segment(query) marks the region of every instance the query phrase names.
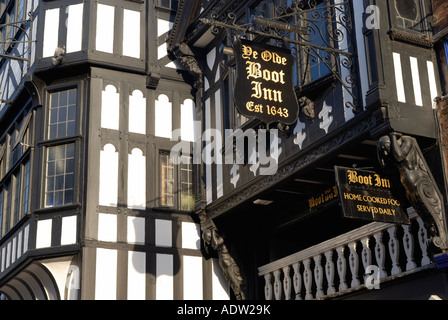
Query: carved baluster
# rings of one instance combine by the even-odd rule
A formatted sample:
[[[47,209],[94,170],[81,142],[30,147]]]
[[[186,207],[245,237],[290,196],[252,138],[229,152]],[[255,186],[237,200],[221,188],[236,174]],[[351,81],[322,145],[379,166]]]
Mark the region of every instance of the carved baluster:
[[[333,251],[332,250],[325,252],[326,261],[325,268],[327,281],[328,283],[327,296],[336,292],[334,285],[334,264],[332,259],[333,255]]]
[[[337,265],[337,269],[340,281],[339,287],[339,291],[347,290],[348,288],[346,282],[346,260],[344,256],[345,247],[341,246],[336,249],[336,250],[338,254]]]
[[[418,238],[419,243],[422,253],[421,267],[422,266],[432,263],[431,262],[429,258],[427,252],[428,248],[428,238],[427,231],[424,224],[423,220],[419,217],[417,219],[419,225]]]
[[[385,269],[385,247],[383,243],[382,242],[382,235],[383,237],[382,231],[375,233],[374,236],[376,242],[375,247],[375,256],[379,270],[380,270],[380,279],[387,277],[387,273]]]
[[[298,262],[293,264],[294,275],[293,278],[293,284],[295,292],[296,297],[295,300],[302,300],[301,295],[302,281],[302,277],[300,273],[300,262]]]
[[[304,267],[304,281],[306,293],[305,300],[310,300],[314,299],[314,298],[311,291],[312,283],[312,272],[310,266],[311,260],[309,259],[305,259],[307,260],[303,261]]]
[[[270,273],[264,275],[265,282],[265,286],[264,290],[265,294],[265,299],[268,300],[272,300],[273,296],[272,284],[271,282],[272,278],[272,274]]]
[[[356,241],[348,244],[350,250],[349,261],[350,269],[352,274],[351,289],[360,285],[360,282],[358,278],[359,262],[359,258],[357,253],[356,251],[357,243]]]
[[[391,258],[392,262],[392,266],[391,275],[393,275],[401,273],[401,268],[399,265],[399,244],[398,240],[396,236],[396,229],[397,231],[396,225],[393,226],[387,229],[390,238],[388,243],[389,251]]]
[[[324,292],[322,286],[324,274],[323,276],[323,269],[321,264],[321,260],[322,256],[320,254],[318,255],[313,257],[315,263],[314,274],[315,279],[317,288],[316,294],[316,298],[319,298],[324,296]]]
[[[282,285],[280,279],[281,274],[281,270],[278,270],[274,271],[274,295],[276,300],[281,300],[282,292]]]
[[[367,267],[372,264],[372,257],[371,250],[369,245],[370,243],[370,238],[368,237],[364,237],[366,238],[361,239],[361,243],[363,247],[361,254],[361,258],[363,265],[365,271]],[[364,271],[364,283],[365,281],[366,274]]]
[[[406,271],[408,271],[416,268],[417,266],[415,262],[414,261],[414,239],[410,231],[410,225],[402,225],[402,227],[404,231],[403,242],[405,253],[407,258]]]
[[[284,278],[283,281],[283,287],[285,295],[285,299],[287,300],[291,300],[291,285],[290,270],[290,266],[285,266],[287,267],[283,267]]]

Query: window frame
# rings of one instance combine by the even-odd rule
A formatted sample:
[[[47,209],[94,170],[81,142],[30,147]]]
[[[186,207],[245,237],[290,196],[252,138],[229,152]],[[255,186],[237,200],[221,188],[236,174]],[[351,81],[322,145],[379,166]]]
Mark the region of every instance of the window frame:
[[[159,198],[158,203],[159,207],[164,208],[182,211],[194,211],[194,202],[192,208],[188,209],[183,209],[182,194],[182,184],[184,183],[182,180],[182,164],[179,160],[183,157],[188,157],[190,160],[189,167],[191,168],[189,176],[191,182],[192,190],[191,198],[195,199],[194,178],[194,168],[193,159],[192,155],[188,154],[180,154],[176,156],[178,160],[174,162],[173,156],[170,151],[162,150],[158,150],[158,168],[159,172],[158,177],[158,186],[159,184],[158,193]],[[173,206],[162,204],[163,200],[162,199],[163,196],[162,191],[163,187],[162,174],[162,156],[165,156],[170,159],[173,166],[173,191],[172,195],[173,199]]]
[[[11,230],[30,212],[30,193],[24,189],[26,179],[27,167],[29,164],[29,171],[28,190],[31,182],[31,156],[28,151],[21,161],[15,165],[13,169],[9,172],[7,177],[1,181],[0,188],[0,193],[2,194],[2,198],[0,201],[1,208],[0,209],[0,239],[4,237]],[[25,201],[27,205],[25,209]]]
[[[445,62],[447,69],[448,67],[448,37],[447,37],[443,39],[443,43],[445,55]]]
[[[159,8],[170,11],[176,11],[178,7],[178,0],[166,0],[170,2],[168,7],[163,4],[163,0],[157,0],[156,3],[156,7]],[[173,4],[174,2],[174,6]]]
[[[70,84],[72,85],[67,85],[48,88],[46,91],[46,100],[45,107],[46,105],[45,112],[44,141],[59,141],[72,139],[76,138],[80,136],[80,130],[81,126],[80,121],[81,116],[80,113],[80,106],[81,98],[79,90],[80,86],[79,84]],[[76,91],[76,100],[75,133],[72,135],[67,135],[62,137],[50,138],[49,125],[50,127],[50,113],[51,95],[59,92],[73,90],[74,88]]]
[[[44,210],[51,210],[56,208],[60,209],[61,208],[79,205],[79,171],[79,150],[80,146],[82,125],[81,120],[82,114],[82,107],[81,84],[78,82],[74,83],[69,83],[47,88],[45,96],[45,106],[44,127],[43,134],[44,140],[40,141],[39,144],[43,149],[42,156],[42,170],[40,199],[40,203],[39,207]],[[73,144],[74,151],[73,196],[72,202],[68,204],[47,206],[46,202],[47,188],[47,182],[48,156],[50,148]],[[76,102],[75,133],[72,135],[63,136],[63,137],[50,138],[50,117],[51,95],[55,93],[59,93],[63,91],[67,91],[76,89]]]
[[[392,11],[396,14],[394,23],[397,29],[409,33],[427,37],[431,37],[432,28],[430,22],[425,18],[428,14],[427,9],[425,6],[425,2],[421,0],[415,0],[417,12],[418,10],[416,20],[412,20],[408,18],[401,15],[397,6],[397,0],[391,2]],[[419,24],[419,27],[414,26],[410,27],[406,24],[414,24]],[[417,30],[420,26],[421,30]]]
[[[32,136],[34,111],[31,107],[31,100],[28,100],[11,124],[1,139],[0,149],[2,154],[0,154],[0,189],[3,195],[2,204],[2,216],[0,219],[0,239],[10,232],[26,216],[29,211],[30,197],[30,193],[24,194],[24,178],[25,166],[31,163]],[[30,166],[29,177],[31,180],[31,164]],[[24,201],[27,203],[27,210],[25,210]]]
[[[43,200],[43,206],[46,208],[53,208],[67,206],[75,204],[75,200],[76,166],[76,142],[66,143],[55,145],[47,146],[45,149],[45,157],[46,155],[44,181],[45,186],[43,190],[44,199]],[[56,166],[55,164],[54,173],[50,177],[48,174],[50,149],[55,148],[60,148],[64,146],[64,154],[62,159],[54,158],[54,163],[64,160],[64,170],[63,174],[56,175]],[[55,204],[56,193],[61,192],[63,193],[63,199],[62,204]],[[56,187],[56,180],[58,176],[63,176],[63,184],[62,189]],[[70,202],[65,203],[65,194],[67,190],[71,190],[72,194],[72,198]],[[67,173],[66,170],[67,163],[69,160],[73,160],[73,171]],[[68,175],[73,175],[71,188],[66,188],[66,179]],[[50,193],[47,191],[48,183],[48,179],[51,177],[53,180],[53,187]],[[53,205],[47,205],[47,194],[51,194],[49,193],[53,194]],[[69,146],[73,146],[73,154],[71,157],[67,157],[67,154]]]

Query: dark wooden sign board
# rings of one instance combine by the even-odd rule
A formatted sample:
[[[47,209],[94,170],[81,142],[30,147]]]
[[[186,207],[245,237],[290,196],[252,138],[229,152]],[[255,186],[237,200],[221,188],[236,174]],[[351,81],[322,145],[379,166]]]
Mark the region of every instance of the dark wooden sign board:
[[[401,224],[409,224],[410,222],[400,200],[394,196],[394,191],[391,180],[373,171],[360,170],[356,169],[339,167],[335,166],[335,170],[336,182],[344,217]]]
[[[299,108],[293,84],[293,69],[295,60],[289,50],[267,45],[262,43],[253,42],[243,39],[238,39],[234,44],[234,50],[237,66],[237,76],[234,94],[234,100],[239,113],[248,118],[256,118],[268,124],[276,122],[288,125],[292,124],[297,120],[299,112]]]

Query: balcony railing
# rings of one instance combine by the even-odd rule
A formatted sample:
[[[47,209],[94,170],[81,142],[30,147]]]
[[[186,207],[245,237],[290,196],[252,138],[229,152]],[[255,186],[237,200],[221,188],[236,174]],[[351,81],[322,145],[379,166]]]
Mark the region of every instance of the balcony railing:
[[[402,225],[374,222],[286,257],[258,268],[259,276],[264,277],[265,283],[264,291],[266,300],[300,300],[327,299],[366,288],[370,289],[379,288],[381,283],[431,267],[432,263],[428,255],[428,234],[423,222],[413,209],[407,210],[411,219],[411,225]]]

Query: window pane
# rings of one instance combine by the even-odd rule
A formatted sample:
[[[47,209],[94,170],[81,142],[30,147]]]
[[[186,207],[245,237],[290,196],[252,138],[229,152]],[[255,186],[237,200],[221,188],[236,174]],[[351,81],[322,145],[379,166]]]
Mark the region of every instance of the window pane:
[[[182,210],[193,210],[195,201],[193,191],[193,179],[192,162],[192,158],[188,156],[182,156],[181,168],[181,172],[180,177],[181,178],[180,185],[181,190],[180,195],[181,199],[180,200],[181,206],[180,206]]]
[[[15,176],[15,184],[16,182],[14,193],[15,193],[14,196],[15,197],[14,202],[14,214],[13,219],[14,217],[13,224],[14,226],[19,220],[20,211],[20,207],[21,203],[20,202],[21,182],[21,176],[20,169]]]
[[[161,162],[161,205],[166,206],[173,206],[174,204],[173,186],[174,182],[174,170],[173,163],[171,157],[167,154],[160,154]]]
[[[51,108],[50,115],[50,123],[57,123],[58,119],[58,109],[56,108],[52,109]]]
[[[54,205],[56,206],[60,206],[64,204],[63,199],[63,192],[61,191],[57,192],[55,192],[54,199]]]
[[[67,91],[61,91],[59,94],[59,106],[66,106],[67,104],[67,100],[68,96]]]
[[[68,144],[70,145],[66,145],[66,158],[69,159],[74,158],[75,152],[75,145],[73,144]]]
[[[71,106],[76,105],[76,95],[77,93],[75,89],[71,89],[73,90],[69,90],[69,99],[68,104]]]
[[[72,174],[67,174],[65,180],[65,187],[66,191],[68,189],[73,189],[74,185],[74,175]]]
[[[70,105],[68,108],[68,120],[74,121],[76,118],[76,109],[75,105]]]
[[[61,160],[57,160],[56,163],[56,170],[55,174],[58,175],[64,174],[65,170],[65,160],[63,159]]]
[[[25,178],[23,190],[23,203],[24,201],[23,207],[22,216],[26,214],[28,211],[29,195],[30,175],[30,160],[28,160],[28,161],[25,165]]]
[[[48,131],[48,138],[50,139],[63,138],[68,136],[72,136],[76,134],[76,97],[77,89],[71,89],[59,92],[51,93],[50,98],[50,103]]]
[[[73,121],[67,123],[67,134],[68,136],[72,136],[76,134],[76,131],[75,122]]]
[[[58,119],[59,123],[65,123],[67,120],[67,108],[65,107],[61,107],[59,108]]]
[[[69,145],[64,145],[48,148],[47,153],[46,188],[46,198],[45,203],[47,207],[65,205],[73,203],[74,193],[74,175],[75,169],[74,148],[74,144],[67,144]]]
[[[1,190],[0,193],[0,238],[3,234],[2,233],[3,217],[3,190]]]
[[[63,175],[61,176],[57,176],[55,180],[56,181],[54,190],[63,190],[64,186],[64,177]]]
[[[54,177],[50,177],[46,179],[46,191],[49,192],[53,192],[55,189],[54,181],[55,181]]]
[[[66,167],[66,171],[65,171],[67,174],[72,173],[74,173],[75,167],[75,162],[74,158],[69,158],[68,160],[67,158]]]
[[[54,201],[53,196],[54,198],[54,193],[47,193],[46,196],[46,207],[52,207],[54,205]]]
[[[65,190],[64,198],[64,202],[67,203],[73,203],[73,190],[67,190],[66,192]]]
[[[67,135],[66,128],[66,123],[64,122],[65,123],[60,123],[58,124],[57,137],[65,137]]]

